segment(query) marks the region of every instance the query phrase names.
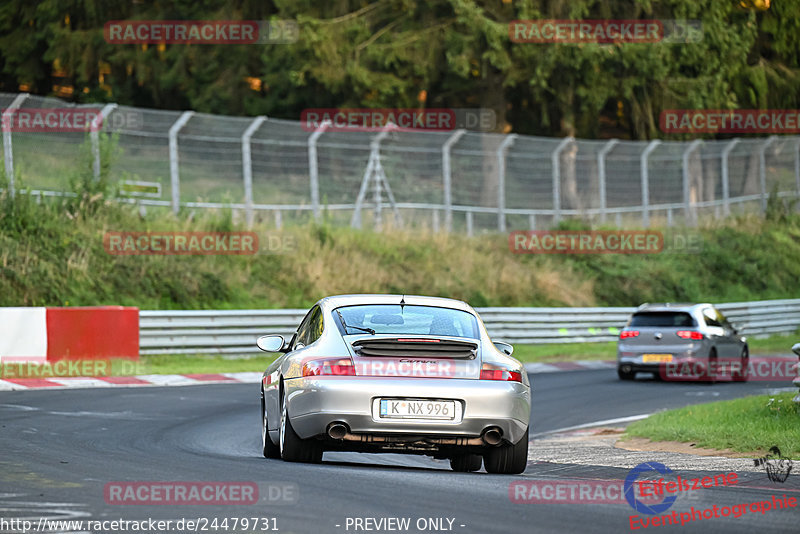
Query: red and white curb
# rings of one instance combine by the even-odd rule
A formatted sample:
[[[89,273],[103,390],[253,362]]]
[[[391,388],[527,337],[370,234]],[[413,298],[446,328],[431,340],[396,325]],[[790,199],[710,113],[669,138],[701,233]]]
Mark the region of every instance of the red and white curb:
[[[50,377],[46,378],[0,379],[0,391],[7,390],[21,390],[45,388],[52,389],[79,388],[137,387],[146,386],[177,386],[232,383],[258,383],[262,376],[262,372],[239,372],[235,373],[205,374],[189,374],[185,375],[169,374],[99,377]]]
[[[262,372],[238,372],[236,373],[204,374],[163,374],[128,376],[96,377],[56,377],[40,378],[0,379],[0,391],[48,388],[52,389],[83,388],[131,387],[152,386],[179,386],[232,383],[260,383]],[[616,361],[577,361],[573,362],[537,363],[525,363],[525,370],[532,374],[566,371],[606,369],[612,369],[616,367]]]

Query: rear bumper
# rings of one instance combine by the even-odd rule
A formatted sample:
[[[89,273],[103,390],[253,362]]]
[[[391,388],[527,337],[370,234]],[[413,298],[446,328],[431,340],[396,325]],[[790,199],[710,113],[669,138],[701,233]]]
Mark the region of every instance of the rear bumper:
[[[504,438],[514,443],[521,438],[529,424],[531,403],[530,387],[517,382],[509,382],[463,379],[317,377],[285,380],[288,413],[295,431],[302,438],[310,438],[325,433],[329,424],[333,422],[345,423],[352,433],[403,436],[446,437],[479,437],[487,427],[500,427]],[[440,400],[455,400],[460,417],[453,421],[433,420],[418,421],[382,419],[373,410],[377,398],[406,398]]]
[[[644,354],[672,354],[671,365],[688,363],[705,367],[708,361],[708,352],[701,343],[664,347],[646,346],[646,347],[620,345],[617,355],[617,368],[633,372],[650,372],[658,374],[665,364],[657,362],[643,362]]]

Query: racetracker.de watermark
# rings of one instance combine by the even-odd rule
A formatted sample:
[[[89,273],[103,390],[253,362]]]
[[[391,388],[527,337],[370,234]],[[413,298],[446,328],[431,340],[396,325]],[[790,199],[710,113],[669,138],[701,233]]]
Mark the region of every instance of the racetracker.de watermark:
[[[712,377],[716,380],[736,380],[744,377],[752,381],[786,381],[790,382],[798,376],[797,370],[799,363],[794,359],[755,359],[747,358],[746,362],[740,358],[719,358],[710,362],[706,359],[683,359],[659,364],[659,376],[666,381],[705,381]]]
[[[104,24],[104,39],[111,44],[285,44],[297,42],[299,35],[299,26],[295,20],[277,20],[263,21],[241,20],[228,21],[214,20],[145,20],[141,21],[125,20],[113,20]]]
[[[585,230],[575,231],[563,230],[543,231],[514,231],[509,234],[509,248],[512,253],[519,254],[643,254],[693,252],[699,252],[703,246],[702,236],[697,233],[679,233],[675,232],[663,233],[659,231],[639,230],[595,231]]]
[[[245,255],[266,254],[277,254],[296,250],[296,238],[291,235],[267,235],[259,237],[255,232],[167,232],[106,232],[103,237],[103,244],[107,253],[113,255]]]
[[[148,370],[145,362],[120,358],[115,360],[105,359],[90,360],[82,359],[63,359],[55,361],[42,362],[24,361],[0,361],[0,379],[31,379],[73,377],[107,377],[115,374],[124,375],[136,375],[147,374]]]
[[[703,37],[702,23],[697,20],[626,20],[604,19],[592,20],[538,19],[536,20],[515,20],[509,23],[509,38],[514,43],[555,43],[568,44],[591,43],[603,44],[626,43],[699,43]]]
[[[77,132],[98,131],[102,129],[102,119],[100,110],[87,108],[21,108],[14,110],[8,110],[2,114],[2,132],[36,133],[45,132]]]
[[[316,131],[326,123],[326,131],[378,131],[391,126],[401,130],[449,131],[459,129],[490,131],[494,130],[497,123],[494,110],[481,108],[438,108],[424,109],[402,108],[314,108],[301,111],[301,126],[304,131],[311,132]]]
[[[105,503],[111,505],[184,505],[188,506],[201,505],[244,505],[267,504],[295,504],[299,498],[299,486],[292,482],[215,481],[116,481],[105,483],[103,490]]]
[[[659,125],[662,132],[667,133],[750,133],[795,134],[800,133],[800,110],[794,109],[781,110],[779,109],[765,110],[749,109],[731,110],[707,109],[675,109],[662,111],[659,118]]]

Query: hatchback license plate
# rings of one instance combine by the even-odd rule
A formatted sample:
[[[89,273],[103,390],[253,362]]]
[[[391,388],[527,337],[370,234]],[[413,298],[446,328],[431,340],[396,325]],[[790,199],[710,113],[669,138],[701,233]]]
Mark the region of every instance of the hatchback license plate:
[[[672,354],[643,354],[643,362],[647,363],[656,362],[671,362],[673,358]]]
[[[416,419],[453,420],[455,417],[455,401],[442,401],[399,399],[380,399],[380,418]]]

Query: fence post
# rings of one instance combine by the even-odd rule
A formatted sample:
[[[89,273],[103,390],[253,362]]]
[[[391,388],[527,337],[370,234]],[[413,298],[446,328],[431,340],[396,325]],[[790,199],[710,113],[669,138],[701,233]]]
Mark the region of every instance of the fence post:
[[[111,103],[104,106],[99,115],[94,118],[91,124],[90,131],[91,146],[93,155],[93,175],[95,180],[99,180],[101,171],[101,159],[99,147],[99,133],[103,126],[103,124],[108,116],[118,105],[114,103]]]
[[[723,197],[723,214],[726,216],[730,215],[730,203],[729,158],[729,154],[732,150],[740,141],[740,139],[736,138],[726,145],[721,154],[722,193]]]
[[[509,134],[503,141],[498,148],[496,153],[498,168],[498,190],[497,194],[498,210],[498,232],[506,232],[505,207],[505,152],[509,146],[513,143],[517,136],[516,134]]]
[[[466,229],[468,237],[473,237],[474,233],[473,222],[473,213],[470,211],[466,211],[465,215]]]
[[[324,120],[309,137],[308,142],[309,173],[310,183],[310,191],[313,214],[315,221],[319,221],[320,217],[319,182],[318,179],[318,164],[317,143],[318,139],[326,130],[332,124],[330,120]]]
[[[649,226],[649,179],[648,160],[650,153],[662,142],[659,140],[652,140],[641,154],[640,161],[641,178],[642,200],[642,221],[643,227],[648,228]]]
[[[253,221],[253,200],[252,177],[251,137],[263,123],[268,118],[265,116],[257,116],[244,132],[241,138],[242,148],[243,174],[245,201],[245,213],[248,228],[252,227]]]
[[[759,173],[761,196],[762,212],[766,214],[767,203],[766,180],[766,153],[765,155],[766,149],[779,137],[772,135],[762,145],[759,150]]]
[[[795,140],[795,156],[794,160],[795,166],[795,174],[796,190],[799,197],[800,195],[800,139]]]
[[[172,207],[173,212],[177,214],[179,210],[180,187],[179,170],[178,154],[177,135],[180,130],[189,120],[194,115],[194,111],[185,111],[170,128],[169,133],[169,148]]]
[[[559,223],[561,216],[561,193],[560,184],[561,180],[560,171],[560,155],[564,148],[575,139],[572,137],[566,137],[556,147],[551,155],[552,179],[553,205],[553,214],[554,222]]]
[[[13,162],[13,151],[11,134],[12,130],[9,120],[13,117],[14,112],[23,102],[30,95],[27,93],[23,93],[16,96],[15,98],[2,115],[3,144],[4,152],[5,173],[9,183],[9,192],[12,199],[15,197],[15,180]]]
[[[442,148],[443,187],[444,193],[445,219],[445,231],[449,234],[452,230],[452,187],[451,160],[450,151],[452,146],[466,133],[466,129],[458,129],[446,140]]]
[[[606,182],[605,159],[607,155],[619,141],[618,139],[610,139],[598,153],[597,157],[598,173],[598,180],[600,208],[601,212],[600,213],[601,222],[606,222],[607,216],[606,210],[607,208],[607,189]]]
[[[683,194],[685,206],[685,219],[687,226],[690,222],[693,226],[696,222],[696,215],[691,204],[690,180],[689,165],[689,159],[692,153],[698,146],[702,144],[702,140],[698,139],[691,142],[682,155],[682,167],[683,189]]]

